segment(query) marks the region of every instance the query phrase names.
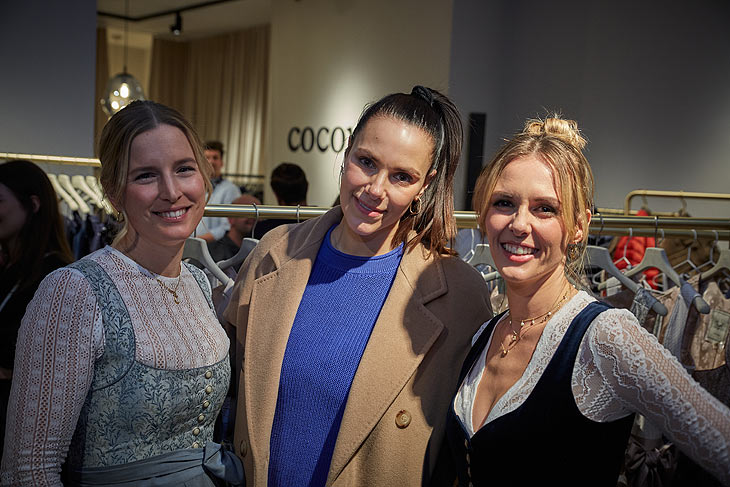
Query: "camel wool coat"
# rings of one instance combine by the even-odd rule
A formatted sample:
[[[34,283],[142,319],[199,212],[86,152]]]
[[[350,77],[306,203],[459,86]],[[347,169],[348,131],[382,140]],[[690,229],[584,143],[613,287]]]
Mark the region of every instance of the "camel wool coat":
[[[448,256],[430,257],[421,245],[405,253],[366,347],[351,387],[328,474],[327,486],[415,486],[439,483],[444,476],[452,480],[450,470],[442,460],[449,457],[444,440],[448,406],[455,394],[460,367],[471,345],[471,338],[481,325],[492,316],[486,285],[479,272],[458,258]],[[266,486],[268,476],[270,437],[276,405],[281,368],[289,334],[319,248],[329,228],[341,221],[342,213],[338,206],[322,216],[299,224],[278,227],[265,235],[240,269],[225,318],[236,327],[236,374],[239,378],[234,448],[243,461],[248,486]]]

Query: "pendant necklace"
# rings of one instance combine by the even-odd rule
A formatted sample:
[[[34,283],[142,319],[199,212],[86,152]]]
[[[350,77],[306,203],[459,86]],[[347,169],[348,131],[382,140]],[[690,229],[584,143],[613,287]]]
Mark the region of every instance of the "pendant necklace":
[[[161,280],[157,277],[155,278],[160,285],[161,285],[163,289],[167,291],[173,295],[174,302],[177,304],[181,304],[177,292],[178,286],[179,288],[182,272],[178,277],[177,282],[173,289],[168,286]]]
[[[564,302],[568,298],[569,289],[550,310],[533,318],[529,318],[520,320],[520,326],[519,330],[515,331],[513,326],[511,312],[509,315],[509,327],[510,329],[509,340],[506,346],[504,344],[504,340],[500,343],[501,353],[501,357],[505,357],[517,344],[530,329],[536,326],[544,323],[550,319],[553,314]]]

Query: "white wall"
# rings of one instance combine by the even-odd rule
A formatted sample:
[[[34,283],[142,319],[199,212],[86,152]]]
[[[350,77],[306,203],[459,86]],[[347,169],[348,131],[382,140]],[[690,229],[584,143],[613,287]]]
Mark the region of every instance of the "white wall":
[[[730,37],[727,22],[730,17],[730,3],[705,0],[694,2],[643,1],[589,2],[566,0],[558,2],[493,0],[455,0],[450,83],[453,96],[463,112],[487,112],[485,155],[487,160],[497,151],[502,139],[519,130],[527,117],[546,114],[545,109],[560,110],[567,117],[577,120],[589,140],[587,156],[596,175],[598,206],[622,208],[625,195],[633,189],[650,189],[718,192],[730,193]],[[730,203],[702,203],[687,199],[690,214],[728,218]],[[678,210],[677,200],[650,199],[649,204],[655,210]]]
[[[330,205],[338,194],[339,160],[331,148],[322,153],[315,147],[310,153],[289,150],[287,136],[292,127],[311,127],[316,132],[321,126],[331,130],[336,127],[353,128],[365,104],[393,92],[409,92],[414,84],[423,84],[444,91],[448,88],[452,1],[439,0],[310,0],[299,2],[288,0],[273,0],[270,78],[270,94],[269,167],[265,169],[268,178],[272,169],[281,162],[294,162],[304,169],[310,184],[307,202],[311,205]],[[267,181],[265,198],[267,203],[276,204]],[[322,131],[320,140],[324,143],[326,133]],[[338,133],[334,142],[341,141]]]
[[[14,0],[0,2],[0,152],[12,152],[87,157],[93,157],[93,135],[95,64],[96,4],[94,0],[81,0],[70,2],[51,2],[40,0]]]

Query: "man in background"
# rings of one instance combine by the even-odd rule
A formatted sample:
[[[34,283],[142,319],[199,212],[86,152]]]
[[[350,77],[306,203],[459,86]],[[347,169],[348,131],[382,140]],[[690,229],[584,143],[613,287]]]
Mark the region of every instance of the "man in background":
[[[276,197],[278,206],[307,206],[307,198],[308,182],[305,174],[301,167],[295,164],[286,162],[277,166],[272,172],[270,183],[272,189]],[[297,219],[269,219],[258,222],[254,231],[254,238],[259,239],[268,231],[280,225],[292,223],[297,223]]]
[[[220,141],[207,141],[205,145],[204,155],[213,168],[213,174],[211,178],[213,189],[208,204],[230,204],[233,200],[242,194],[238,186],[222,177],[223,159],[224,150],[223,145]],[[196,229],[194,236],[201,238],[210,243],[220,239],[226,234],[230,227],[229,221],[225,218],[217,217],[203,217]]]

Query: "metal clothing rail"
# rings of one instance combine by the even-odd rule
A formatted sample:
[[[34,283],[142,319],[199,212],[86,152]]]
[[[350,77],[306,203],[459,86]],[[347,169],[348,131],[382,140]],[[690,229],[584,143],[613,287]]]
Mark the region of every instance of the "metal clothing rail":
[[[636,197],[640,197],[644,198],[648,196],[655,197],[663,197],[678,198],[683,201],[685,198],[694,199],[723,200],[730,201],[730,194],[718,193],[693,192],[677,191],[649,190],[642,189],[629,192],[625,198],[624,207],[624,213],[628,215],[631,210],[631,200]]]
[[[16,153],[0,152],[0,159],[11,160],[16,159],[27,160],[33,162],[80,166],[101,167],[100,159],[92,158],[70,157],[50,155],[46,155],[26,154]]]
[[[722,240],[730,240],[730,219],[679,217],[606,216],[598,214],[593,217],[589,231],[602,235],[627,235],[630,229],[633,236],[681,237],[716,238]],[[304,220],[320,216],[330,209],[329,207],[248,205],[208,205],[205,209],[205,216],[220,217],[235,217],[268,219],[289,219]],[[456,223],[459,228],[477,228],[476,213],[472,211],[454,211]]]
[[[624,209],[614,208],[597,208],[597,211],[605,216],[608,215],[620,215],[622,216],[627,215]],[[673,217],[682,216],[677,212],[672,212],[656,211],[652,210],[650,215],[655,216],[653,215],[668,217]],[[629,214],[635,216],[638,214],[639,210],[630,210]]]

